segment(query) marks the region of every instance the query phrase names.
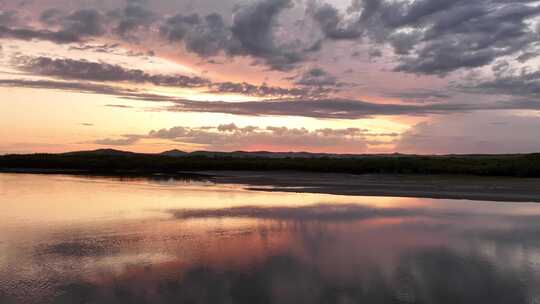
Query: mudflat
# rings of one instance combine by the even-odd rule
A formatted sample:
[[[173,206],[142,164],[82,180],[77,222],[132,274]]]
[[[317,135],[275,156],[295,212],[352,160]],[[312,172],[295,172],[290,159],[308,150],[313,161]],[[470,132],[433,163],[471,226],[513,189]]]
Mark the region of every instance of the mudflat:
[[[493,201],[530,202],[540,202],[540,178],[487,177],[449,175],[401,175],[369,174],[359,175],[335,173],[279,172],[236,171],[198,171],[197,173],[203,176],[209,176],[210,180],[216,183],[235,184],[243,184],[252,190],[309,193],[320,193],[341,195],[374,196],[416,197],[458,199]]]

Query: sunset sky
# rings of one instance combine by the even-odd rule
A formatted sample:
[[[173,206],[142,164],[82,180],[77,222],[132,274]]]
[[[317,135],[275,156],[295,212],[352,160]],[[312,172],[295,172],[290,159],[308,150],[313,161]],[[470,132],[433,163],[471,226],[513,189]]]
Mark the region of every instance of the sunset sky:
[[[172,149],[230,151],[299,151],[345,153],[513,153],[540,152],[540,1],[526,0],[172,0],[0,0],[0,153],[57,152],[106,148],[143,152],[159,152]]]

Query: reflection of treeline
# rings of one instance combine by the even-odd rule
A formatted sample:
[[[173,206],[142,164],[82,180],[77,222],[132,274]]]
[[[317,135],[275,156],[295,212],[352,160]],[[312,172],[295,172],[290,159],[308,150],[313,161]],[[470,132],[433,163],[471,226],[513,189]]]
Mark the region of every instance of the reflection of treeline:
[[[53,154],[14,155],[0,156],[0,168],[9,169],[70,170],[79,170],[97,173],[174,173],[179,171],[200,170],[258,170],[262,171],[287,170],[318,172],[363,173],[411,174],[459,174],[493,176],[507,176],[540,177],[540,154],[516,155],[477,155],[455,156],[407,156],[403,155],[381,156],[369,156],[342,158],[330,157],[302,158],[243,157],[222,155],[218,156],[190,155],[181,157],[174,157],[156,154],[143,154],[129,153],[105,154],[79,152],[81,153]]]

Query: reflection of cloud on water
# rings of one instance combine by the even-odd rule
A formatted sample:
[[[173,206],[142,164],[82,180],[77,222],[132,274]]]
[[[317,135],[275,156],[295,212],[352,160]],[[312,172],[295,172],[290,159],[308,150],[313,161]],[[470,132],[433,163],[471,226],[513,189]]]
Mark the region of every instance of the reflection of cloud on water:
[[[112,255],[118,252],[118,248],[111,246],[103,246],[94,242],[80,242],[74,241],[72,242],[62,242],[54,244],[49,245],[41,249],[42,250],[38,249],[40,254],[52,254],[64,256],[82,257],[87,256],[93,256],[98,257],[103,256]]]
[[[33,264],[45,275],[50,274],[50,267],[63,270],[49,279],[55,282],[49,294],[57,295],[48,303],[346,303],[526,303],[524,299],[538,295],[538,267],[530,264],[540,251],[533,239],[533,231],[540,231],[540,222],[535,222],[536,217],[506,214],[478,214],[440,209],[406,208],[379,208],[350,204],[321,204],[299,207],[235,207],[231,208],[170,210],[174,217],[169,220],[150,220],[138,225],[110,227],[104,230],[116,234],[101,234],[90,231],[58,234],[35,248]],[[514,231],[525,238],[507,241]],[[491,244],[495,247],[490,253],[486,250]]]
[[[270,220],[319,221],[349,221],[387,217],[427,217],[437,219],[442,219],[455,220],[461,218],[480,219],[493,219],[505,221],[515,221],[516,223],[529,224],[540,223],[540,215],[522,215],[502,214],[485,212],[480,214],[471,212],[466,210],[453,210],[422,208],[396,208],[392,207],[380,208],[356,204],[340,204],[330,203],[328,204],[318,204],[302,206],[238,206],[227,208],[183,209],[178,209],[166,210],[174,217],[181,220],[192,219],[235,218],[246,218]]]
[[[81,281],[65,285],[51,303],[241,303],[408,303],[438,303],[442,304],[469,303],[505,304],[510,303],[529,303],[531,289],[520,280],[519,273],[499,269],[490,262],[477,255],[462,255],[446,248],[438,248],[404,254],[400,260],[392,277],[386,277],[375,267],[359,273],[356,277],[338,280],[323,273],[316,267],[291,255],[270,256],[247,272],[234,269],[218,270],[196,264],[181,276],[169,276],[158,273],[162,270],[153,266],[133,268],[121,276],[91,282]]]
[[[388,208],[389,209],[375,208],[353,204],[320,204],[318,205],[296,207],[269,207],[247,206],[227,208],[211,209],[195,209],[173,210],[168,211],[175,217],[179,219],[214,218],[249,218],[279,220],[296,220],[300,221],[304,220],[337,221],[343,221],[365,219],[377,217],[388,217],[411,216],[417,215],[421,212],[415,210]]]

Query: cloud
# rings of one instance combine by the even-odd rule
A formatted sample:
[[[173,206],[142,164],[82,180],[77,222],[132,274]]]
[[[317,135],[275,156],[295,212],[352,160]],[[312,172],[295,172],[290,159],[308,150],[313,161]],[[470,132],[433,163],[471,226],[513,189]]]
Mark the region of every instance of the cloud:
[[[501,66],[493,79],[488,80],[482,79],[478,81],[474,81],[469,83],[460,83],[455,85],[456,89],[467,92],[481,94],[505,95],[514,96],[518,96],[534,98],[538,98],[540,95],[540,70],[532,71],[528,69],[523,69],[520,71],[516,71],[507,66]]]
[[[323,69],[319,67],[315,67],[307,70],[301,75],[298,76],[295,82],[295,84],[303,86],[320,87],[339,87],[344,84],[338,82],[337,77],[333,76]]]
[[[259,0],[238,10],[235,14],[232,29],[233,37],[238,43],[229,51],[234,54],[249,55],[264,59],[267,64],[273,68],[279,70],[288,70],[294,67],[295,64],[303,60],[303,54],[298,51],[276,43],[274,29],[276,25],[279,14],[286,9],[292,7],[293,3],[291,0]]]
[[[136,39],[130,34],[142,28],[147,29],[158,20],[158,16],[153,11],[149,10],[144,7],[145,1],[128,1],[128,2],[125,8],[109,12],[108,16],[115,20],[117,24],[114,28],[113,32],[125,38]]]
[[[350,119],[363,118],[373,115],[419,114],[426,110],[418,107],[403,105],[384,105],[360,101],[348,100],[341,100],[320,99],[316,100],[293,100],[257,101],[237,102],[233,103],[216,101],[217,102],[205,102],[177,101],[175,105],[168,108],[169,111],[196,112],[205,112],[224,113],[242,115],[249,115],[300,116],[320,118]]]
[[[60,27],[63,32],[69,32],[77,36],[101,36],[109,32],[115,33],[123,38],[130,39],[135,39],[131,34],[135,31],[142,28],[148,28],[159,19],[155,13],[143,7],[143,3],[139,1],[128,1],[127,5],[123,8],[105,12],[95,9],[88,9],[88,8],[77,10],[68,14],[61,9],[57,8],[49,8],[42,12],[39,19],[43,23],[49,26],[55,26]]]
[[[114,108],[129,109],[134,107],[128,105],[114,104],[108,104],[104,106]]]
[[[101,62],[92,62],[84,60],[62,59],[57,59],[46,57],[29,58],[27,57],[20,57],[15,60],[19,68],[37,75],[50,76],[66,79],[115,82],[122,81],[138,83],[150,83],[160,86],[170,86],[192,88],[208,85],[209,81],[203,78],[178,75],[153,75],[137,69],[128,69],[118,65],[109,64]]]
[[[4,26],[0,26],[0,38],[8,38],[24,40],[32,40],[34,39],[54,42],[60,44],[73,43],[82,41],[81,37],[71,32],[42,30],[27,28],[12,28]]]
[[[234,14],[232,25],[228,27],[220,14],[211,14],[203,17],[198,14],[185,15],[178,14],[167,19],[161,27],[160,33],[170,41],[183,41],[187,50],[203,57],[215,56],[222,52],[230,56],[250,56],[261,60],[273,69],[285,71],[294,68],[296,64],[304,60],[304,53],[307,52],[306,47],[289,44],[277,44],[274,31],[277,25],[277,18],[283,11],[293,6],[292,0],[258,0],[239,6]]]
[[[104,21],[105,22],[104,16],[98,11],[93,9],[82,9],[74,12],[64,17],[61,22],[62,31],[70,33],[74,35],[81,36],[99,36],[105,33]]]
[[[15,64],[18,69],[37,75],[54,77],[64,79],[103,82],[119,82],[150,83],[157,86],[170,86],[182,88],[205,88],[212,93],[229,93],[260,97],[318,97],[326,95],[334,91],[323,87],[331,83],[322,83],[318,87],[286,88],[265,85],[255,85],[247,83],[223,82],[213,82],[202,77],[178,75],[150,74],[138,69],[130,69],[117,65],[99,62],[61,58],[37,57],[33,58],[21,56],[14,59]],[[320,79],[328,79],[333,80],[331,76],[325,74]]]
[[[167,19],[161,27],[160,31],[162,35],[172,42],[179,41],[184,41],[185,45],[187,51],[192,52],[203,57],[216,56],[222,51],[226,51],[229,47],[231,36],[230,30],[227,28],[221,15],[217,14],[210,14],[203,18],[196,14],[188,15],[178,14]]]
[[[11,79],[0,79],[0,86],[9,87],[34,88],[37,89],[49,89],[92,94],[100,94],[136,98],[142,98],[148,95],[140,94],[137,90],[125,89],[113,86],[99,84],[72,82],[68,82],[48,80]],[[157,95],[148,96],[148,97],[157,98]]]
[[[385,94],[386,96],[394,98],[398,98],[403,101],[408,102],[416,103],[433,102],[442,102],[447,100],[452,97],[452,92],[448,89],[423,89],[418,89],[410,90],[406,91],[389,93]]]
[[[169,111],[225,113],[230,114],[256,116],[260,115],[271,116],[298,116],[320,118],[347,119],[356,119],[379,115],[418,115],[441,114],[463,113],[475,111],[498,110],[540,110],[540,102],[532,100],[519,100],[486,104],[448,103],[441,103],[420,105],[406,104],[379,104],[359,100],[341,99],[286,99],[266,101],[226,102],[220,101],[204,101],[176,100],[168,100],[176,104],[165,109]]]
[[[67,13],[60,9],[52,8],[42,12],[39,18],[41,22],[50,27],[59,27],[58,33],[62,33],[69,34],[75,37],[79,37],[79,41],[86,37],[100,36],[106,34],[106,27],[107,19],[101,12],[95,9],[84,9],[76,10],[70,13]]]
[[[247,83],[225,82],[219,82],[208,85],[211,93],[232,93],[250,96],[267,97],[310,97],[318,97],[325,96],[333,92],[333,90],[321,87],[302,87],[288,88],[269,86],[265,84],[259,85],[254,85]]]
[[[436,75],[443,76],[454,71],[485,66],[502,57],[521,53],[536,43],[538,37],[527,21],[540,15],[540,7],[533,1],[506,1],[490,0],[468,1],[458,0],[454,1],[422,0],[410,3],[406,1],[397,2],[382,0],[358,0],[353,2],[346,14],[342,14],[328,4],[322,5],[312,10],[312,16],[327,39],[334,40],[342,39],[357,40],[363,38],[368,38],[377,43],[390,44],[398,56],[398,63],[394,71],[418,74]]]
[[[56,9],[48,9],[43,12],[40,17],[40,21],[50,27],[57,27],[57,30],[41,29],[26,27],[13,27],[17,24],[16,13],[4,12],[0,15],[0,38],[7,38],[25,40],[40,40],[49,41],[60,44],[75,43],[84,41],[87,38],[104,35],[106,29],[104,25],[106,21],[104,17],[99,11],[92,9],[85,9],[77,10],[69,14],[65,14],[62,10]]]
[[[229,102],[221,101],[199,101],[183,99],[164,95],[159,95],[138,90],[85,82],[70,82],[47,80],[10,79],[0,79],[0,86],[61,90],[82,93],[111,95],[125,99],[172,103],[174,105],[155,108],[162,111],[181,112],[221,113],[229,114],[255,116],[294,116],[320,118],[345,119],[356,119],[379,115],[422,115],[464,113],[477,111],[500,110],[540,110],[540,102],[533,100],[521,99],[478,104],[456,103],[442,103],[417,105],[411,104],[381,104],[352,99],[306,98],[278,99],[255,101]]]
[[[170,14],[170,5],[168,11],[149,10],[150,1],[128,1],[124,7],[114,10],[85,8],[65,13],[61,7],[45,9],[39,19],[49,30],[13,27],[12,12],[7,10],[0,15],[0,37],[9,37],[17,39],[39,39],[62,43],[79,42],[89,38],[115,34],[121,39],[139,41],[155,38],[153,34],[158,30],[162,37],[173,43],[181,42],[187,51],[205,58],[224,54],[228,56],[248,56],[254,59],[254,64],[263,64],[275,70],[289,71],[312,59],[311,53],[321,50],[323,41],[348,40],[382,46],[387,45],[392,47],[396,56],[394,71],[416,74],[444,76],[455,71],[487,66],[504,57],[513,56],[524,63],[538,53],[537,39],[539,34],[534,25],[540,13],[540,7],[536,1],[509,0],[448,1],[434,0],[403,1],[381,0],[353,0],[347,10],[342,10],[331,4],[315,1],[299,2],[291,0],[254,0],[237,4],[232,13],[232,21],[227,17],[231,12],[220,7],[219,11],[204,13],[210,11],[206,5],[200,5],[205,9],[195,13]],[[381,51],[371,51],[372,57],[379,56]],[[299,11],[305,11],[307,15],[297,16]],[[142,29],[148,30],[145,34],[136,32]],[[152,5],[153,10],[163,5]]]
[[[293,149],[310,150],[322,148],[331,149],[337,146],[358,152],[366,151],[368,142],[367,137],[374,136],[365,130],[352,128],[346,129],[320,129],[311,131],[303,128],[292,128],[271,126],[264,128],[253,126],[238,127],[234,124],[224,124],[219,126],[193,127],[180,126],[167,129],[153,130],[143,135],[127,135],[117,139],[104,139],[93,142],[102,145],[130,145],[144,139],[162,139],[184,144],[196,145],[213,150],[228,151],[263,147],[267,147],[281,150],[286,149]],[[370,143],[377,140],[370,139]]]
[[[337,40],[356,39],[361,38],[364,34],[362,27],[360,27],[357,20],[345,20],[345,18],[336,8],[329,4],[324,4],[317,6],[313,2],[309,9],[309,13],[316,22],[327,39]]]
[[[134,144],[139,141],[139,137],[133,136],[127,136],[127,137],[119,139],[113,139],[107,138],[94,141],[94,143],[99,145],[114,146],[126,146]]]

